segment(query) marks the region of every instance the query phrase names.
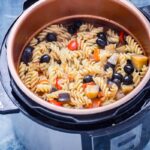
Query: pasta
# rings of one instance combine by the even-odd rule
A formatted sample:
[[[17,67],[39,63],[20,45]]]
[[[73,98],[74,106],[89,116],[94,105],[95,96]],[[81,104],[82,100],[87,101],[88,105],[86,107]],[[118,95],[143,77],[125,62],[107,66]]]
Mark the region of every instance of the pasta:
[[[35,94],[44,100],[51,104],[68,108],[81,109],[86,109],[98,107],[110,104],[118,100],[128,94],[138,85],[145,75],[148,69],[148,59],[144,54],[142,49],[138,43],[129,35],[123,31],[120,32],[110,28],[92,24],[93,23],[87,23],[79,20],[65,24],[54,24],[47,27],[33,37],[29,43],[25,48],[22,55],[18,69],[18,73],[20,78],[27,88],[28,88]]]
[[[115,33],[115,31],[111,29],[110,28],[107,32],[108,38],[107,38],[110,43],[118,43],[119,41],[119,37],[117,33]]]
[[[145,75],[148,69],[149,68],[145,65],[144,65],[141,70],[140,72],[140,76],[142,79]]]
[[[139,83],[141,80],[141,76],[140,78],[139,72],[135,72],[134,70],[133,74],[133,78],[134,86],[136,87]]]
[[[126,42],[128,43],[127,47],[127,51],[132,53],[141,54],[143,53],[141,49],[137,43],[136,41],[135,43],[135,41],[130,35],[126,37]]]
[[[116,84],[112,84],[109,90],[110,90],[108,95],[109,99],[112,99],[113,100],[116,96],[118,89],[117,85]]]
[[[28,67],[26,65],[26,63],[25,65],[22,61],[19,67],[19,74],[22,81],[24,81],[24,80],[26,76],[25,75],[28,70]]]

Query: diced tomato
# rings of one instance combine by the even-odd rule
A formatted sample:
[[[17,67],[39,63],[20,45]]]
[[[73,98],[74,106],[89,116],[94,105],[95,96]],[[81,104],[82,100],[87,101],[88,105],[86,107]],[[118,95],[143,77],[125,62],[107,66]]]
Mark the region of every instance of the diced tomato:
[[[93,108],[93,103],[91,103],[87,105],[86,108],[88,109]]]
[[[104,97],[104,95],[102,91],[101,90],[98,94],[98,98],[100,98]]]
[[[97,98],[96,98],[92,100],[93,108],[99,107],[101,104],[101,99]]]
[[[95,83],[93,82],[88,82],[90,83],[85,83],[81,86],[85,89],[87,86],[88,85],[95,85]]]
[[[62,103],[57,101],[58,100],[51,99],[49,100],[48,101],[48,102],[54,105],[61,106],[62,106]]]
[[[79,49],[78,48],[78,44],[77,40],[73,40],[69,42],[71,43],[68,44],[68,49],[72,51]]]
[[[119,35],[119,42],[122,43],[124,42],[124,32],[122,30]]]
[[[100,59],[99,55],[100,51],[100,49],[96,48],[95,50],[94,48],[94,52],[93,56],[95,61],[99,61]]]
[[[63,89],[62,88],[60,84],[61,79],[57,78],[56,79],[56,88],[59,90]]]
[[[85,107],[89,109],[91,108],[95,108],[100,107],[102,102],[100,98],[94,98],[96,99],[92,99],[92,103],[87,106]]]

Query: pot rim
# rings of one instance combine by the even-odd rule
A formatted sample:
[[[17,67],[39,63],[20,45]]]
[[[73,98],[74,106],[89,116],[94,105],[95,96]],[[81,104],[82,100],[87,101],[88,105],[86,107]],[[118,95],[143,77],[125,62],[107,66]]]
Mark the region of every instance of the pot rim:
[[[16,22],[13,27],[9,35],[7,43],[8,44],[7,49],[7,56],[8,66],[11,74],[15,82],[22,92],[23,92],[31,99],[35,102],[47,108],[56,112],[67,114],[76,115],[83,115],[100,113],[111,110],[120,106],[126,103],[127,102],[139,93],[144,87],[148,81],[150,77],[150,66],[149,64],[148,70],[146,74],[142,80],[136,88],[130,93],[124,97],[115,102],[112,103],[101,107],[88,109],[73,109],[61,107],[56,106],[45,101],[40,98],[30,91],[23,83],[19,77],[14,65],[13,58],[12,60],[13,49],[12,49],[15,38],[17,31],[16,29],[20,26],[21,22],[26,19],[29,14],[41,5],[47,1],[48,0],[40,0],[34,4],[23,13]],[[150,25],[148,21],[145,17],[134,5],[129,2],[120,0],[110,0],[125,6],[123,7],[128,7],[128,9],[132,10],[133,13],[138,16],[145,26],[150,38],[150,29],[149,31]],[[50,0],[52,1],[54,0]]]

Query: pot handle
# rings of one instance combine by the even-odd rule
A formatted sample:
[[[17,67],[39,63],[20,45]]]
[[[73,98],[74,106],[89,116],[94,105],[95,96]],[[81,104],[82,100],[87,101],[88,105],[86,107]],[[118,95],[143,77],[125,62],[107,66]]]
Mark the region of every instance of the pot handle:
[[[6,93],[3,87],[1,81],[2,80],[1,76],[2,78],[1,73],[0,71],[0,114],[7,114],[18,113],[20,111],[18,107],[12,102]],[[19,17],[17,17],[15,21],[12,23],[4,37],[4,38],[0,47],[0,54],[2,49],[2,48],[5,42],[5,48],[7,48],[7,38],[10,31],[12,27]]]
[[[0,114],[7,114],[18,113],[20,111],[17,106],[13,103],[7,95],[5,91],[4,90],[3,86],[2,85],[0,80]]]

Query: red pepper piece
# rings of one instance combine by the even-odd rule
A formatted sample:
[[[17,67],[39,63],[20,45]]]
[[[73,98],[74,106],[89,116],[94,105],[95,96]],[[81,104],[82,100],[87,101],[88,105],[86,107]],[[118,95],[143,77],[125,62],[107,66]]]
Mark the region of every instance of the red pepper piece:
[[[119,42],[122,43],[124,42],[124,31],[121,31],[119,35]]]
[[[74,40],[70,41],[70,43],[68,45],[68,49],[72,51],[79,49],[78,48],[78,42],[75,40]]]
[[[62,106],[62,103],[57,101],[58,100],[51,99],[49,100],[48,101],[48,102],[54,105],[58,106]]]
[[[62,79],[56,78],[56,87],[58,90],[62,90],[62,88],[60,84],[60,80]]]
[[[85,107],[89,109],[91,108],[95,108],[100,107],[102,102],[100,98],[94,98],[96,99],[92,99],[92,103],[87,106]]]

